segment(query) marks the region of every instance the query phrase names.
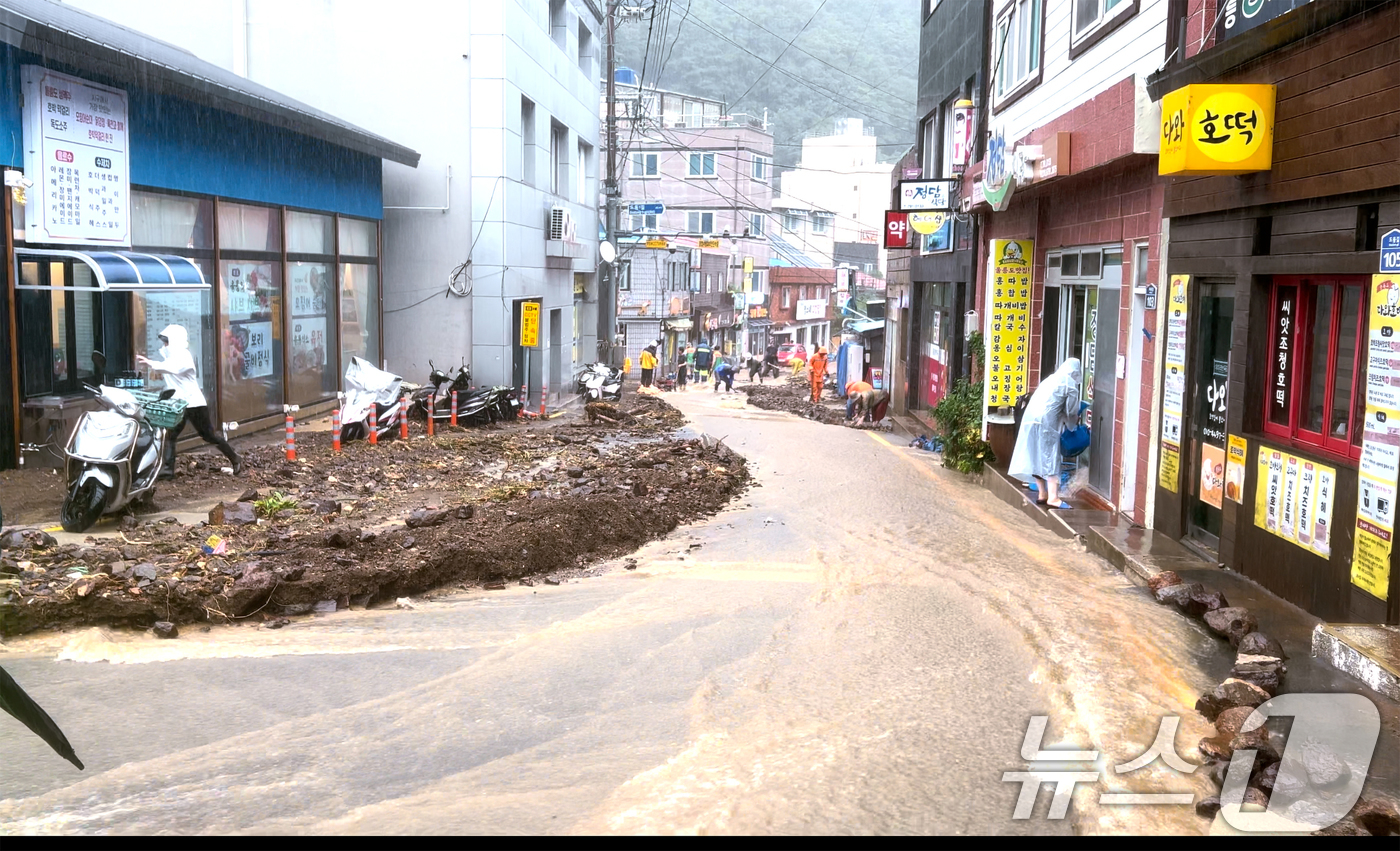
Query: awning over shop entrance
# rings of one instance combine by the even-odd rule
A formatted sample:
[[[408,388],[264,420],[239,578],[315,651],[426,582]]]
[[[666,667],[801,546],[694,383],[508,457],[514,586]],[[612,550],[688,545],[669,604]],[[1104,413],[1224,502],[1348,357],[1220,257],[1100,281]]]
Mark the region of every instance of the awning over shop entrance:
[[[191,259],[170,255],[159,255],[134,252],[31,249],[16,247],[15,254],[17,263],[49,261],[67,259],[78,260],[91,269],[95,286],[61,286],[26,284],[24,275],[16,275],[17,289],[41,290],[108,291],[161,291],[210,289],[199,267]]]
[[[693,326],[692,319],[686,318],[685,319],[667,320],[665,323],[665,329],[671,331],[677,331],[690,330]]]

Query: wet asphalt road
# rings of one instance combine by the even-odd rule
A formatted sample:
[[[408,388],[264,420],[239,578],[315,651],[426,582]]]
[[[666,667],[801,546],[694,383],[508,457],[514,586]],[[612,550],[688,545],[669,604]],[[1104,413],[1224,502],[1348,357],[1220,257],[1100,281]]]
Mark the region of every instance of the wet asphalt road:
[[[982,489],[898,440],[743,407],[742,399],[697,391],[674,398],[695,424],[748,457],[759,485],[708,522],[684,528],[637,553],[638,567],[565,585],[468,594],[410,611],[379,609],[301,620],[277,632],[250,626],[187,630],[175,641],[100,630],[14,640],[0,650],[0,662],[53,714],[89,768],[80,774],[9,718],[0,718],[0,833],[932,833],[1207,832],[1190,806],[1100,807],[1098,792],[1208,791],[1202,774],[1179,775],[1159,763],[1122,775],[1112,768],[1147,750],[1164,715],[1182,715],[1176,749],[1188,758],[1208,728],[1190,708],[1220,662],[1221,644],[1098,560],[1035,526]],[[1021,743],[1032,714],[1051,718],[1043,747],[1097,750],[1098,764],[1073,766],[1111,779],[1078,787],[1068,819],[1048,820],[1048,787],[1028,820],[1012,819],[1019,784],[1003,782],[1002,772],[1027,770]]]

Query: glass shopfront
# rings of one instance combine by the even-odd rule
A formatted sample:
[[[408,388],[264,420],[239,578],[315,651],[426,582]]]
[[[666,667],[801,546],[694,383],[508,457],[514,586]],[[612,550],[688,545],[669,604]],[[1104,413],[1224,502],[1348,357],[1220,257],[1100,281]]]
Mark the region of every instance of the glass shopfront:
[[[185,326],[213,421],[244,421],[279,413],[284,404],[308,405],[335,397],[346,360],[357,355],[378,363],[381,349],[378,256],[379,222],[330,214],[133,189],[131,203],[133,249],[118,255],[138,261],[143,254],[186,258],[212,287],[130,288],[97,286],[83,248],[60,252],[16,242],[22,394],[26,400],[81,395],[83,382],[92,382],[91,351],[103,350],[113,374],[136,367],[136,355],[159,358],[158,332],[170,323]]]

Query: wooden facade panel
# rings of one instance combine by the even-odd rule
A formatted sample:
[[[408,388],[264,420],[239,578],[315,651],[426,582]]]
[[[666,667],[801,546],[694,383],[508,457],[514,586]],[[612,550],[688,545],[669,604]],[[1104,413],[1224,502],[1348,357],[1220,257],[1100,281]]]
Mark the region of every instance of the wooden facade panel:
[[[1273,176],[1275,181],[1282,183],[1312,176],[1365,170],[1370,166],[1400,163],[1400,138],[1393,136],[1377,141],[1345,147],[1303,158],[1274,163]]]
[[[1276,114],[1275,133],[1275,152],[1280,142],[1378,117],[1387,117],[1393,120],[1400,111],[1396,107],[1396,99],[1400,94],[1400,80],[1394,80],[1393,84],[1351,100],[1335,104],[1308,114],[1298,115]]]
[[[1272,218],[1272,233],[1276,239],[1279,235],[1302,234],[1317,230],[1353,231],[1356,224],[1354,205],[1341,205],[1336,207],[1304,210],[1294,213],[1280,215],[1276,213]],[[1353,250],[1350,245],[1344,250]]]
[[[1247,256],[1251,254],[1253,243],[1253,236],[1224,239],[1198,240],[1179,240],[1174,229],[1168,253],[1173,260],[1203,258],[1227,258]]]
[[[1309,91],[1287,100],[1279,99],[1276,106],[1276,115],[1289,118],[1303,116],[1342,103],[1364,97],[1372,93],[1393,87],[1397,83],[1395,66],[1384,66],[1360,71],[1355,75],[1327,86]]]
[[[1280,103],[1355,77],[1360,73],[1400,63],[1400,32],[1391,31],[1389,40],[1367,47],[1358,43],[1355,49],[1325,64],[1312,67],[1302,73],[1277,81],[1277,99]]]
[[[1228,218],[1221,216],[1208,216],[1193,217],[1188,221],[1172,222],[1171,241],[1173,248],[1178,241],[1185,242],[1200,240],[1232,239],[1239,238],[1252,238],[1253,232],[1252,222],[1244,221],[1236,215]]]
[[[1400,202],[1379,203],[1378,216],[1379,231],[1384,232],[1393,228],[1400,227]]]
[[[1344,38],[1315,38],[1285,51],[1278,57],[1269,59],[1266,64],[1272,73],[1272,78],[1279,82],[1307,73],[1310,69],[1320,67],[1391,39],[1400,29],[1400,8],[1391,6],[1342,25],[1347,28]],[[1230,77],[1234,81],[1249,82],[1247,74],[1258,71],[1260,67],[1255,64]]]
[[[1270,255],[1308,254],[1323,252],[1341,252],[1354,250],[1355,244],[1355,228],[1353,220],[1353,226],[1345,231],[1317,231],[1306,233],[1273,235],[1270,248]],[[1354,220],[1355,213],[1352,207]]]
[[[1280,139],[1276,138],[1274,149],[1274,158],[1279,161],[1292,160],[1315,154],[1393,137],[1400,131],[1400,116],[1390,115],[1372,116],[1340,126],[1331,126],[1300,136]]]
[[[1264,183],[1251,187],[1232,186],[1228,183],[1217,185],[1217,191],[1192,197],[1178,198],[1172,197],[1165,212],[1169,217],[1188,216],[1200,211],[1245,207],[1296,201],[1338,194],[1358,193],[1400,185],[1400,163],[1387,166],[1340,172],[1281,183]]]

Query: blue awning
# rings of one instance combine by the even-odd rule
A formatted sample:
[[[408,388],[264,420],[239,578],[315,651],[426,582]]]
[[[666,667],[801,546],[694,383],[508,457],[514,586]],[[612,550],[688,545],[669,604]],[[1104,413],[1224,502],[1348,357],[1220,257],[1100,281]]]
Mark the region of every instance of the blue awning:
[[[33,249],[17,247],[15,253],[16,263],[70,259],[81,262],[91,269],[95,286],[90,287],[35,285],[23,283],[24,275],[16,275],[17,289],[43,290],[156,291],[177,291],[210,289],[198,265],[188,258],[170,255],[120,251],[90,251]]]

